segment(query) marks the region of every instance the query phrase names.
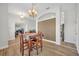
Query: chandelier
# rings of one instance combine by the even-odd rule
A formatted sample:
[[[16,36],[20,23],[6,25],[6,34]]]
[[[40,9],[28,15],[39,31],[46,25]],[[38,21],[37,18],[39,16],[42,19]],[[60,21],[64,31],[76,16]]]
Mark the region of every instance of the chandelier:
[[[28,12],[29,16],[33,17],[37,16],[37,10],[35,8],[34,4],[32,4],[32,8],[28,10]]]

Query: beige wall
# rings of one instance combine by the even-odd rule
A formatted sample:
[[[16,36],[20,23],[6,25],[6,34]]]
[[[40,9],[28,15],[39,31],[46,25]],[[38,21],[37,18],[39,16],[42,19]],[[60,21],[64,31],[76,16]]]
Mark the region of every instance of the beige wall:
[[[56,41],[56,19],[54,18],[52,19],[51,19],[39,22],[38,25],[38,31],[40,31],[44,33],[45,37],[47,40]]]

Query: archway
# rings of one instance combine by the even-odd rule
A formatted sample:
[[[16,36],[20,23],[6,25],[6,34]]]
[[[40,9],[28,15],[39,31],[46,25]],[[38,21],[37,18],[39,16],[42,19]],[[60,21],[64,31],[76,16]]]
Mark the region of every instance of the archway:
[[[51,12],[51,10],[48,11],[41,14],[40,15],[37,19],[38,19],[36,22],[36,30],[38,33],[38,22],[41,21],[48,20],[46,19],[56,18],[56,42],[53,42],[59,45],[61,44],[60,33],[60,10],[59,12],[60,9],[58,7],[57,9]],[[43,20],[39,20],[40,19],[41,19]],[[54,41],[49,41],[52,42]],[[47,15],[48,15],[48,16],[47,17]],[[43,19],[42,18],[43,16]]]

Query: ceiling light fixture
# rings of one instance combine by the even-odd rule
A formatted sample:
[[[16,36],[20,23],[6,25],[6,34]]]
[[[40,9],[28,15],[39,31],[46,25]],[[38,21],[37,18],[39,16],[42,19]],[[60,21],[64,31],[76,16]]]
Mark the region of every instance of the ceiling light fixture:
[[[35,8],[34,4],[32,2],[32,8],[28,10],[29,17],[30,16],[34,18],[36,15],[37,17],[37,10]]]
[[[19,16],[22,18],[24,18],[24,15]]]

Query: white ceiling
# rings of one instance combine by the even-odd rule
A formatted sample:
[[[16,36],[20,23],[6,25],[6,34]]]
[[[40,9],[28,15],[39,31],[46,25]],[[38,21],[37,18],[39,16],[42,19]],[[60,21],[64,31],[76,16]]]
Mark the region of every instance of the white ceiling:
[[[32,8],[32,3],[9,3],[8,6],[8,12],[12,14],[25,13],[27,13],[30,8]],[[72,4],[74,3],[34,3],[35,7],[38,12],[38,15],[43,12],[48,10],[49,9],[53,9],[57,7],[61,6],[65,9],[70,5],[74,4],[73,5],[76,3]]]
[[[11,14],[18,15],[22,13],[23,14],[27,14],[29,9],[33,6],[32,5],[31,3],[12,3],[8,4],[8,12]],[[47,9],[52,9],[60,4],[45,3],[37,3],[39,4],[36,3],[34,4],[37,11],[38,11],[38,15],[39,15],[43,12],[49,10]]]
[[[15,19],[16,18],[16,19],[20,19],[20,17],[21,15],[25,15],[27,18],[29,18],[29,15],[28,15],[28,10],[32,8],[32,3],[10,3],[8,4],[8,13],[9,13],[10,18],[14,18]],[[38,16],[43,17],[44,15],[43,16],[40,16],[41,14],[51,9],[52,9],[51,11],[54,10],[56,7],[62,7],[62,11],[66,10],[71,7],[71,5],[75,5],[73,3],[69,3],[69,4],[68,3],[63,3],[62,5],[61,3],[34,3],[35,8],[37,11],[38,12],[37,18]],[[55,13],[53,13],[53,15],[50,12],[49,14],[50,14],[49,16],[46,17],[48,17],[52,15],[52,16],[55,16]],[[11,16],[12,15],[12,16]],[[17,18],[16,17],[17,17]],[[19,17],[19,18],[18,17]]]

